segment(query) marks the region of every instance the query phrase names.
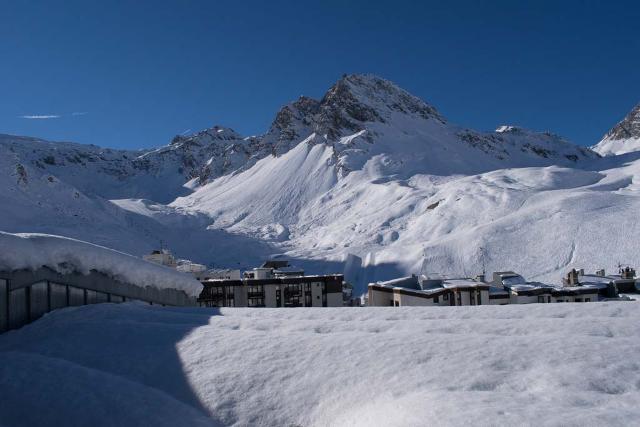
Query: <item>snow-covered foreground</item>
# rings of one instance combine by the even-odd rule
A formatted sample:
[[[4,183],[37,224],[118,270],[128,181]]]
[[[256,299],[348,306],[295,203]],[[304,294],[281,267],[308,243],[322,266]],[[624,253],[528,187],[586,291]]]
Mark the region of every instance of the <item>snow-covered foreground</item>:
[[[302,426],[514,425],[634,425],[640,418],[640,332],[638,303],[571,304],[437,308],[236,309],[163,308],[130,304],[84,306],[55,312],[26,327],[0,336],[0,423],[4,425],[236,425]]]

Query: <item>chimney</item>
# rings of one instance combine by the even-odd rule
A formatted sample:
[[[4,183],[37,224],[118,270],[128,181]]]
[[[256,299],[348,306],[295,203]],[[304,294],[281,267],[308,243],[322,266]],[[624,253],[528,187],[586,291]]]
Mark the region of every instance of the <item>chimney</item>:
[[[634,279],[636,274],[635,269],[629,267],[625,267],[627,268],[621,269],[621,277],[624,279]]]
[[[576,286],[580,284],[578,276],[579,272],[575,269],[573,269],[568,272],[567,276],[563,281],[564,285],[569,286]]]

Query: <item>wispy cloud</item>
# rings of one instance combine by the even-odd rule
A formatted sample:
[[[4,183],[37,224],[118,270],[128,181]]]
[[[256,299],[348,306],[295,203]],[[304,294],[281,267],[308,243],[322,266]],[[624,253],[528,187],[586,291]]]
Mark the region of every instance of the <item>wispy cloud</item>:
[[[65,117],[72,117],[83,116],[89,114],[88,112],[73,112],[69,114],[33,114],[17,116],[20,118],[36,120],[57,119]]]
[[[34,119],[38,120],[43,119],[57,119],[63,117],[60,115],[23,115],[18,117],[25,119]]]

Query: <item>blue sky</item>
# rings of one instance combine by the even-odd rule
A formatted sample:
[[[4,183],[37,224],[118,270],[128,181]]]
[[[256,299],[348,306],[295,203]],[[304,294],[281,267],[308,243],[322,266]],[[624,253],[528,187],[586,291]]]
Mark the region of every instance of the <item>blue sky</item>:
[[[640,2],[550,1],[467,1],[429,2],[379,1],[268,2],[220,1],[14,1],[2,1],[0,32],[0,132],[126,148],[140,148],[166,144],[174,135],[221,124],[247,135],[265,132],[280,106],[302,95],[319,97],[344,73],[368,72],[390,79],[438,108],[452,122],[486,131],[504,123],[557,132],[584,146],[594,143],[640,100]],[[26,118],[22,116],[61,116],[49,118]]]

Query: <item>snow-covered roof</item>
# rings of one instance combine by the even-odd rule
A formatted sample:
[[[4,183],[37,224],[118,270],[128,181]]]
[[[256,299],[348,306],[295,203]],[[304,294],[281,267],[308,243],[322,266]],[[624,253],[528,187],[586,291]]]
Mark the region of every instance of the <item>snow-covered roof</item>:
[[[441,292],[446,289],[470,288],[485,287],[489,287],[488,283],[478,281],[468,278],[460,278],[424,281],[421,285],[417,276],[409,276],[391,280],[373,283],[374,285],[402,290],[409,290],[423,293],[429,295]]]
[[[601,287],[600,285],[596,284],[582,284],[584,285],[574,286],[569,286],[559,287],[553,288],[553,290],[560,291],[564,290],[565,291],[578,291],[591,290],[594,292],[598,292],[598,291]]]
[[[62,274],[76,272],[83,274],[89,274],[91,270],[100,272],[120,281],[143,287],[153,287],[161,289],[175,289],[185,291],[188,295],[195,296],[199,295],[203,285],[191,275],[178,272],[174,270],[127,254],[79,240],[54,235],[23,233],[13,234],[0,231],[0,271],[9,271],[26,269],[35,270],[43,267],[47,267]]]
[[[274,273],[288,273],[299,272],[303,273],[305,271],[301,268],[292,266],[289,266],[285,267],[281,267],[274,270]]]
[[[417,276],[407,276],[386,281],[375,282],[375,286],[376,285],[393,288],[396,287],[412,289],[414,290],[419,289],[419,284]]]
[[[483,286],[485,287],[490,285],[486,284],[488,283],[476,281],[472,279],[464,278],[459,278],[455,279],[447,279],[442,283],[442,287],[447,289],[454,288],[467,288]]]

